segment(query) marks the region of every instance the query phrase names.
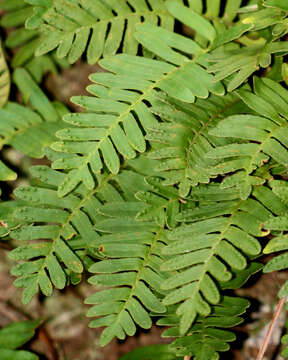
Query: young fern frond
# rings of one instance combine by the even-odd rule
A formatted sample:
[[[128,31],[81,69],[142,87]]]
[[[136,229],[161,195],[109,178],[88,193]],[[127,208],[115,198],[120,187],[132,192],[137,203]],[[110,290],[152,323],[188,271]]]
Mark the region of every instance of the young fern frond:
[[[165,0],[126,0],[122,1],[80,0],[75,1],[67,0],[49,0],[51,1],[42,2],[40,7],[36,7],[34,14],[27,22],[26,26],[31,29],[39,28],[42,33],[42,41],[36,51],[36,55],[41,55],[57,48],[57,57],[62,58],[67,57],[69,62],[74,63],[84,53],[87,47],[87,60],[89,64],[95,64],[102,56],[113,55],[123,46],[123,52],[132,55],[136,55],[138,50],[138,44],[133,35],[135,31],[135,25],[140,22],[155,24],[159,23],[165,28],[173,30],[174,20],[165,7]],[[31,5],[35,2],[31,0]]]
[[[288,130],[288,114],[287,110],[288,96],[288,92],[278,84],[271,80],[254,78],[254,85],[255,94],[243,89],[237,91],[238,96],[253,110],[258,114],[256,115],[233,115],[219,122],[216,127],[209,132],[211,135],[236,139],[233,144],[215,148],[208,152],[207,157],[222,160],[219,164],[212,169],[212,175],[234,173],[230,176],[225,178],[221,186],[223,188],[237,186],[240,190],[241,198],[246,199],[251,192],[253,184],[258,185],[264,182],[258,177],[253,175],[256,168],[262,166],[272,158],[279,164],[286,166],[288,165],[288,144],[287,140]]]
[[[13,102],[8,102],[4,107],[0,109],[0,115],[3,121],[0,127],[1,140],[0,141],[0,149],[5,145],[10,145],[24,154],[36,158],[40,158],[44,156],[43,152],[43,148],[50,145],[55,139],[54,133],[63,127],[62,116],[68,111],[62,104],[56,103],[52,104],[25,69],[18,68],[13,75],[13,79],[23,97],[24,101],[30,105],[30,107],[17,104]],[[15,180],[17,174],[2,162],[0,162],[0,180]]]
[[[170,185],[178,184],[180,196],[185,197],[189,194],[191,187],[195,186],[199,183],[209,183],[211,176],[212,178],[211,169],[217,164],[217,160],[206,157],[207,152],[217,146],[225,145],[230,143],[230,139],[220,138],[209,135],[209,130],[215,126],[219,121],[228,115],[249,112],[249,108],[234,94],[229,94],[224,97],[210,96],[209,99],[198,99],[194,105],[187,104],[164,96],[153,101],[151,111],[156,115],[166,122],[157,124],[149,129],[146,138],[152,145],[152,150],[146,154],[150,158],[158,160],[158,164],[155,170],[162,172],[165,178],[163,185]],[[157,146],[154,151],[154,144],[162,144]]]
[[[230,268],[241,270],[247,266],[247,261],[245,255],[252,256],[259,254],[261,248],[257,238],[266,236],[269,232],[262,229],[263,222],[275,213],[279,215],[287,212],[287,207],[267,188],[255,189],[253,193],[254,199],[239,200],[237,192],[220,190],[218,185],[210,185],[213,191],[205,190],[206,186],[199,186],[191,191],[191,200],[200,201],[199,206],[185,210],[176,217],[177,221],[182,221],[186,224],[172,230],[168,236],[170,240],[167,247],[163,248],[162,254],[170,257],[161,267],[162,271],[171,273],[179,271],[162,283],[162,290],[169,290],[163,301],[164,305],[180,304],[176,312],[181,318],[179,326],[181,334],[185,334],[196,319],[197,313],[207,317],[211,310],[211,304],[217,304],[220,300],[220,294],[218,286],[218,282],[228,281],[231,277]]]

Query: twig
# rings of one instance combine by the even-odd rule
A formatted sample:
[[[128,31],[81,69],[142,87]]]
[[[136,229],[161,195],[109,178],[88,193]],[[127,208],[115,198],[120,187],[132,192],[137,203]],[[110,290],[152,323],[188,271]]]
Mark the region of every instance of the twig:
[[[283,306],[286,300],[285,298],[281,298],[278,303],[268,330],[264,340],[262,346],[259,351],[257,356],[256,360],[263,360],[263,358],[270,340],[272,334],[278,318],[281,312]]]

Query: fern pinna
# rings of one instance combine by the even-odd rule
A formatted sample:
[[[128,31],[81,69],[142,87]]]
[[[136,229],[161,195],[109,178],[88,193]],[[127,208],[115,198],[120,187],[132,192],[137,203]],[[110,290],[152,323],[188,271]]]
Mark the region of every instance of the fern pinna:
[[[281,0],[246,1],[238,0],[215,1],[189,0],[44,0],[3,0],[0,4],[6,13],[0,22],[4,28],[14,27],[4,42],[8,48],[21,47],[10,61],[15,70],[11,78],[24,99],[21,105],[7,99],[10,88],[8,68],[5,62],[5,52],[1,53],[0,116],[6,121],[1,126],[1,146],[8,145],[33,158],[47,156],[48,164],[31,167],[29,183],[16,188],[12,200],[0,203],[1,241],[12,241],[16,248],[10,252],[10,259],[17,261],[11,271],[16,278],[15,286],[23,288],[23,302],[27,303],[40,291],[47,296],[70,285],[75,286],[86,279],[82,274],[91,273],[88,282],[93,289],[84,302],[89,306],[90,327],[104,327],[99,342],[104,347],[116,337],[122,340],[135,334],[138,327],[149,330],[153,323],[166,327],[162,334],[170,343],[144,347],[123,356],[122,360],[147,359],[195,359],[216,360],[236,337],[229,329],[241,323],[249,301],[231,295],[232,290],[241,287],[251,275],[262,269],[261,258],[264,254],[287,250],[287,147],[288,93],[285,88],[288,22],[286,2]],[[84,111],[71,113],[63,104],[50,102],[37,84],[47,72],[81,59],[91,64],[99,63],[103,71],[89,75],[88,95],[75,96],[70,100]],[[264,272],[287,269],[287,253],[282,253],[264,266]],[[4,163],[0,162],[0,180],[13,180],[18,175]],[[282,298],[287,296],[286,282],[278,294]]]

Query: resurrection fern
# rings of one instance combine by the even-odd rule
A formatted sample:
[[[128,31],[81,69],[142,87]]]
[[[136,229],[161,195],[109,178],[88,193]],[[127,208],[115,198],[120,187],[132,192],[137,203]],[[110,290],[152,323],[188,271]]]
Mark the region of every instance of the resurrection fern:
[[[260,185],[263,180],[252,175],[256,168],[268,162],[270,158],[274,159],[277,163],[286,166],[288,165],[287,136],[288,132],[287,121],[287,108],[288,92],[276,83],[268,79],[261,80],[255,77],[254,81],[255,95],[251,91],[242,89],[236,92],[250,108],[258,114],[254,115],[233,115],[219,122],[215,128],[210,131],[210,135],[239,139],[238,142],[224,146],[215,148],[208,152],[207,156],[216,159],[222,160],[212,171],[213,175],[234,173],[222,182],[222,188],[236,186],[240,188],[241,198],[245,199],[249,196],[253,184]]]
[[[25,28],[25,23],[33,13],[33,8],[24,1],[26,0],[0,0],[0,8],[6,12],[2,17],[0,23],[3,28],[7,29],[8,35],[5,41],[5,45],[14,53],[11,62],[11,66],[14,68],[21,66],[25,67],[32,75],[37,82],[40,82],[45,74],[49,72],[57,72],[57,65],[63,67],[67,67],[67,62],[58,60],[55,56],[51,56],[45,55],[34,58],[34,54],[41,40],[39,30],[32,30]]]
[[[243,318],[239,317],[247,310],[249,303],[246,299],[224,296],[221,302],[217,305],[212,306],[211,313],[208,318],[201,316],[198,317],[195,323],[188,332],[186,336],[179,336],[177,327],[178,322],[171,309],[172,314],[169,314],[157,322],[158,325],[172,327],[162,333],[164,337],[176,337],[178,338],[169,345],[168,345],[172,353],[182,358],[187,355],[192,356],[195,360],[206,359],[219,359],[219,352],[229,351],[230,347],[229,343],[236,340],[236,336],[231,331],[225,330],[243,322]]]
[[[24,106],[14,102],[8,102],[4,107],[0,109],[0,115],[3,122],[0,127],[0,133],[1,137],[0,144],[0,149],[5,145],[11,145],[24,154],[36,158],[40,158],[44,157],[43,148],[51,144],[55,139],[54,132],[64,127],[61,118],[67,110],[62,104],[58,103],[52,104],[34,81],[26,70],[18,68],[15,72],[13,76],[14,81],[23,96],[23,101],[31,106]],[[18,175],[2,162],[0,162],[0,180],[14,180]]]
[[[166,122],[157,124],[149,129],[146,137],[152,144],[156,143],[160,143],[162,147],[158,147],[147,154],[149,158],[155,159],[159,160],[156,169],[162,173],[165,178],[163,185],[170,185],[179,184],[179,195],[184,197],[188,195],[191,188],[199,183],[209,183],[212,176],[211,169],[217,164],[217,160],[209,158],[205,155],[214,147],[227,144],[231,141],[209,135],[209,130],[215,126],[220,120],[226,116],[234,113],[249,112],[249,108],[244,105],[237,96],[228,94],[224,97],[211,96],[206,100],[199,99],[194,105],[188,105],[170,98],[164,97],[156,99],[152,103],[151,111],[156,115]]]
[[[40,7],[35,7],[34,12],[25,25],[30,29],[35,29],[39,28],[42,34],[42,41],[36,51],[36,55],[41,55],[57,48],[57,57],[62,58],[67,57],[69,62],[74,63],[84,53],[87,47],[87,60],[89,64],[94,64],[103,56],[112,55],[116,53],[118,49],[123,48],[122,51],[128,54],[135,55],[137,54],[139,44],[133,36],[135,29],[135,25],[140,22],[155,24],[159,23],[165,28],[173,30],[174,20],[165,7],[165,0],[124,0],[120,1],[114,0],[105,1],[99,0],[53,0],[37,2],[30,0],[31,5],[35,3],[41,5]]]
[[[28,351],[24,350],[19,350],[22,346],[26,344],[30,339],[34,337],[35,331],[39,325],[39,322],[35,321],[22,321],[18,322],[12,323],[5,327],[0,330],[0,352],[1,360],[37,360],[40,358],[38,356]]]
[[[137,328],[150,329],[153,324],[167,327],[162,334],[165,343],[137,349],[123,356],[121,360],[184,360],[217,360],[237,337],[229,329],[241,323],[249,301],[232,295],[253,275],[261,270],[268,272],[288,269],[288,190],[287,179],[288,157],[288,114],[287,63],[288,6],[284,0],[26,0],[0,0],[3,41],[0,56],[0,148],[5,150],[0,160],[2,199],[0,206],[0,246],[11,249],[9,258],[15,262],[11,270],[16,286],[24,289],[22,299],[26,305],[38,292],[50,297],[54,288],[61,290],[87,280],[89,286],[85,303],[91,305],[87,314],[92,328],[103,327],[99,342],[103,347],[116,338],[122,340],[137,333]],[[57,64],[76,63],[100,64],[101,71],[91,74],[87,92],[70,100],[82,110],[73,113],[60,103],[51,101],[42,89],[46,85],[43,76],[49,71],[55,71]],[[38,356],[16,350],[31,338],[38,324],[22,323],[0,331],[0,358],[35,360]],[[26,155],[24,167],[14,167],[6,147],[17,158],[19,153]],[[279,292],[280,299],[288,297],[288,281]],[[28,157],[33,159],[30,176],[26,179]],[[13,68],[11,92],[9,68]],[[80,70],[79,81],[85,81]],[[22,334],[11,334],[19,328]],[[262,259],[269,253],[269,262]]]

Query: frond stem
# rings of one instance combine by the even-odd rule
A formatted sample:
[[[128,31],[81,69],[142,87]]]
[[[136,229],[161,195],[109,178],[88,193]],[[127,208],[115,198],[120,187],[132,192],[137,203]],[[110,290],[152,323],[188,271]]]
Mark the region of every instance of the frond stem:
[[[277,321],[281,312],[283,306],[286,300],[287,299],[284,298],[280,299],[275,310],[273,317],[266,335],[261,348],[260,349],[257,356],[256,360],[263,360],[263,358],[270,340],[272,334]]]

